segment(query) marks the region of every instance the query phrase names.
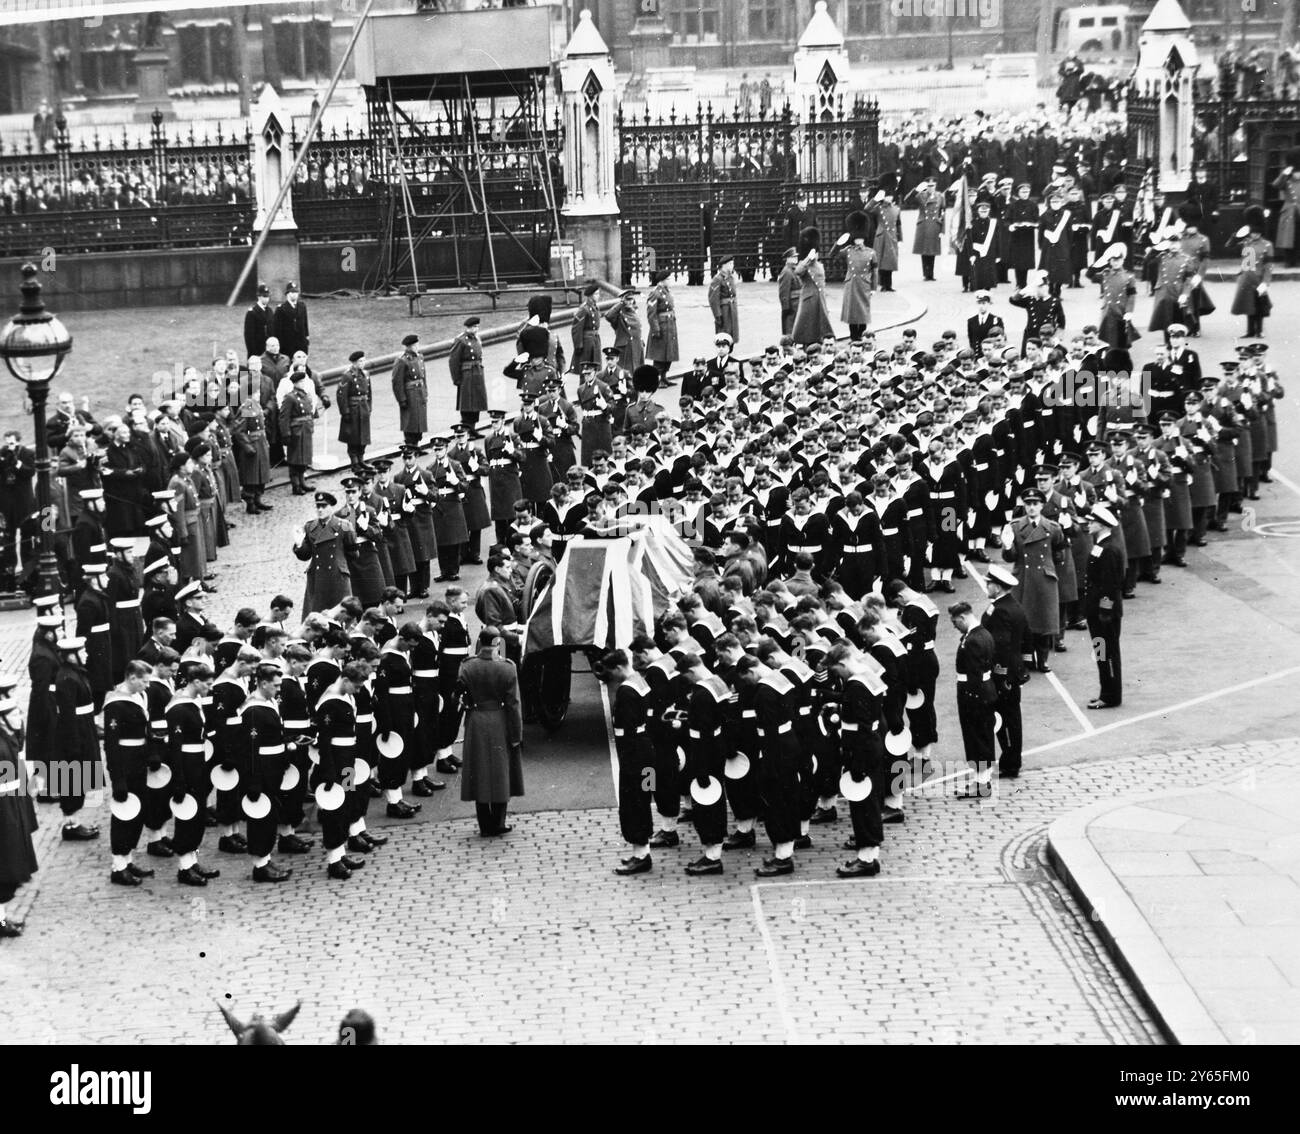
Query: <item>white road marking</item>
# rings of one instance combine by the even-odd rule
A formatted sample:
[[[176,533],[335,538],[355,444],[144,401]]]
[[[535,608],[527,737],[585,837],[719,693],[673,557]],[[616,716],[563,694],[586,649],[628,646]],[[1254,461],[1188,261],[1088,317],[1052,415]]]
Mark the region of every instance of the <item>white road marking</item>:
[[[935,875],[889,875],[882,870],[881,874],[872,877],[871,885],[887,882],[894,883],[942,883],[965,884],[971,883],[1016,885],[1014,881],[1002,876],[964,876],[951,874]],[[755,883],[752,888],[755,892],[762,887],[773,888],[787,888],[791,886],[841,886],[856,880],[852,879],[824,878],[820,879],[789,878],[782,882]]]
[[[1092,731],[1054,741],[1025,751],[1024,756],[1040,754],[1147,720],[1167,716],[1179,711],[1238,692],[1300,673],[1300,666],[1294,666],[1282,671],[1223,688],[1176,704],[1097,727]]]
[[[1283,485],[1300,497],[1300,485],[1275,469],[1270,471],[1268,475],[1272,480]]]
[[[777,958],[775,946],[769,930],[763,909],[760,888],[761,884],[753,884],[751,888],[752,904],[767,961],[776,1001],[787,1043],[796,1044],[801,1043],[795,1022],[789,1008],[787,991]]]
[[[1077,703],[1068,692],[1054,673],[1049,673],[1045,675],[1054,689],[1060,696],[1071,713],[1084,729],[1087,734],[1097,731],[1088,719]],[[986,595],[988,593],[986,580],[975,568],[969,560],[964,558],[962,561],[971,577]]]
[[[1086,733],[1092,733],[1098,731],[1060,681],[1055,672],[1050,672],[1045,675],[1048,681],[1062,698],[1076,719],[1084,729]]]

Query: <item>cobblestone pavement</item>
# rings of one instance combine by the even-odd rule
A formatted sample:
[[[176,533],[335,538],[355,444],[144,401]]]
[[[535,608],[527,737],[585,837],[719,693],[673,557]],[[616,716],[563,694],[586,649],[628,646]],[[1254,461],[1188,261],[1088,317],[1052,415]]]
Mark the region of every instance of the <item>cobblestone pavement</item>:
[[[375,1013],[387,1041],[884,1042],[1150,1043],[1159,1039],[1073,902],[1043,866],[1043,834],[1050,819],[1139,773],[1146,790],[1201,784],[1247,766],[1285,764],[1288,746],[1266,741],[1031,772],[991,801],[975,804],[934,796],[914,799],[906,825],[890,829],[879,879],[842,883],[831,876],[847,823],[820,829],[793,878],[755,886],[751,871],[759,852],[728,854],[725,877],[689,880],[680,869],[696,840],[657,855],[652,875],[616,879],[617,819],[612,809],[521,814],[506,840],[480,840],[467,820],[387,830],[394,839],[348,884],[326,882],[318,856],[308,856],[287,885],[260,888],[246,881],[247,860],[209,853],[224,875],[201,894],[175,886],[166,870],[137,890],[110,889],[101,847],[53,844],[54,816],[44,808],[39,903],[24,938],[0,946],[0,964],[11,1042],[132,1042],[223,1041],[217,998],[245,1014],[305,1000],[293,1037],[303,1042],[323,1040],[346,1009],[359,1004]]]

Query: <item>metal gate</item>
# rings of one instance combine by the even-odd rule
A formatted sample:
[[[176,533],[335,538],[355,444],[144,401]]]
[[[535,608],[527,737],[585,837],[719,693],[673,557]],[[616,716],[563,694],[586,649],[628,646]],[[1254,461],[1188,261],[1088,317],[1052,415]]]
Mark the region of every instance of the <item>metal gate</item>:
[[[788,103],[778,113],[741,118],[698,105],[694,116],[618,116],[619,156],[616,171],[621,217],[623,283],[663,268],[695,285],[703,282],[725,255],[735,256],[737,272],[746,280],[778,270],[783,252],[791,241],[785,217],[801,184],[835,222],[826,226],[827,241],[836,237],[862,183],[874,179],[877,167],[878,107],[861,99],[846,111],[841,100],[830,110],[823,99],[799,120]]]

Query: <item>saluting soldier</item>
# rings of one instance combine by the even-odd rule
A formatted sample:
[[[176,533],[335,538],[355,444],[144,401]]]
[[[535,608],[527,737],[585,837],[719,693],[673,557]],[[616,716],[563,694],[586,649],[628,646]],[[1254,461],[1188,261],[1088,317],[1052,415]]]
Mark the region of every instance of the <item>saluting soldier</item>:
[[[1182,252],[1172,234],[1161,233],[1155,238],[1154,247],[1156,258],[1154,269],[1154,301],[1148,329],[1154,331],[1165,331],[1173,325],[1181,322],[1191,301],[1191,294],[1195,281],[1199,281],[1193,261]]]
[[[640,293],[636,288],[627,288],[619,295],[620,303],[605,316],[615,331],[614,345],[619,351],[619,363],[625,370],[633,370],[646,360],[640,318],[636,308],[636,298]]]
[[[877,262],[876,253],[866,242],[869,219],[866,214],[855,211],[849,215],[849,243],[845,250],[846,267],[840,319],[849,325],[850,337],[853,342],[860,341],[871,321],[871,295],[876,286]]]
[[[399,410],[400,425],[406,446],[417,447],[421,444],[424,432],[428,429],[427,413],[428,391],[424,359],[415,348],[419,341],[418,335],[409,334],[402,339],[403,353],[396,361],[392,375],[392,387]]]
[[[302,613],[304,618],[311,613],[329,609],[351,594],[350,573],[348,554],[356,541],[349,525],[334,518],[332,513],[338,502],[336,497],[326,492],[317,492],[315,496],[316,518],[307,522],[297,533],[293,549],[297,558],[308,563]]]
[[[945,215],[945,197],[938,191],[933,177],[928,177],[903,198],[905,204],[909,196],[915,198],[918,210],[912,251],[920,256],[923,270],[923,281],[934,281],[935,258],[941,255]]]
[[[340,380],[335,401],[340,417],[338,440],[346,446],[350,463],[355,474],[364,465],[366,448],[371,442],[372,385],[370,377],[362,364],[365,352],[358,349],[349,355],[349,366]]]
[[[583,361],[591,361],[599,365],[601,351],[600,328],[601,315],[596,297],[600,286],[594,282],[590,282],[583,287],[583,298],[574,314],[571,328],[573,353],[569,368],[575,373]],[[525,343],[520,349],[529,349]]]
[[[1136,276],[1126,269],[1127,249],[1124,244],[1112,244],[1098,256],[1098,261],[1088,269],[1088,276],[1100,284],[1100,302],[1099,337],[1113,348],[1128,349],[1139,335],[1132,324],[1137,286]]]
[[[1068,548],[1061,525],[1043,517],[1044,494],[1038,488],[1028,488],[1019,497],[1025,513],[1004,526],[1002,534],[1003,560],[1018,565],[1021,580],[1016,597],[1025,611],[1031,637],[1025,644],[1025,661],[1042,673],[1050,672],[1047,658],[1060,632],[1060,606],[1059,571]]]
[[[457,336],[448,357],[448,362],[451,378],[457,389],[456,407],[461,416],[461,421],[471,435],[477,436],[479,415],[488,408],[483,361],[482,346],[478,338],[479,316],[470,316],[465,319],[462,333]]]
[[[1030,337],[1034,336],[1045,322],[1050,322],[1059,332],[1066,327],[1064,310],[1057,295],[1050,291],[1047,272],[1039,270],[1031,276],[1029,286],[1019,290],[1009,298],[1010,303],[1025,310],[1027,317],[1025,330],[1022,337],[1021,351],[1024,351]]]

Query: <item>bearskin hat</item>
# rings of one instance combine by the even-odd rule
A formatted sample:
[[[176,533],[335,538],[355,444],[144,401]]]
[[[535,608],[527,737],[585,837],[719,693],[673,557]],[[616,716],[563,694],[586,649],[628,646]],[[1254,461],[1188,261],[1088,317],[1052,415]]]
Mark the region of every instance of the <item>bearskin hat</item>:
[[[1201,210],[1197,205],[1191,202],[1184,202],[1178,206],[1177,214],[1180,220],[1185,224],[1199,224],[1201,217]]]
[[[518,345],[521,353],[526,353],[531,358],[540,358],[548,356],[550,334],[543,326],[525,326],[519,336]]]
[[[818,229],[810,226],[803,229],[799,234],[797,245],[797,252],[800,260],[804,259],[812,250],[820,248],[820,235]]]
[[[1264,209],[1256,204],[1246,208],[1242,214],[1243,223],[1252,233],[1264,233],[1266,225],[1266,215]]]
[[[652,364],[642,364],[633,371],[633,387],[638,392],[653,392],[658,390],[660,383],[660,373]]]
[[[869,218],[865,213],[859,210],[855,210],[848,216],[848,230],[850,239],[865,239],[868,229]]]
[[[527,310],[530,318],[535,316],[542,322],[550,322],[553,306],[553,299],[551,295],[534,295],[529,300]]]

